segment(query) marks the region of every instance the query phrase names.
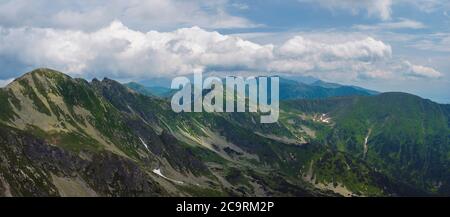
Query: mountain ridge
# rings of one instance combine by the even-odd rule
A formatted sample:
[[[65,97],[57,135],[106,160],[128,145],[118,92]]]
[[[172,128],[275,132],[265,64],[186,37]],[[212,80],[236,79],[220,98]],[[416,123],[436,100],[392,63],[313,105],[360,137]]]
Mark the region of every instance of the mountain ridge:
[[[344,96],[369,95],[374,95],[379,94],[379,92],[355,86],[349,86],[332,83],[328,83],[320,80],[310,83],[304,83],[300,81],[290,80],[284,77],[280,76],[280,100],[297,99],[316,99],[334,97]],[[170,97],[175,91],[169,87],[155,86],[146,86],[137,82],[132,82],[124,84],[124,85],[140,93],[145,95],[163,97],[163,98]],[[224,79],[222,82],[225,83]]]
[[[189,196],[310,196],[413,195],[446,194],[446,190],[429,191],[429,185],[422,185],[393,176],[392,169],[380,170],[378,161],[363,159],[359,151],[351,149],[351,145],[340,147],[339,142],[345,140],[345,133],[332,140],[325,137],[346,128],[336,127],[334,114],[321,115],[333,109],[349,109],[361,98],[371,99],[378,96],[362,96],[312,100],[289,101],[283,104],[279,123],[264,125],[253,122],[256,114],[244,113],[172,113],[169,101],[156,97],[142,95],[111,79],[87,81],[80,79],[74,79],[59,72],[47,69],[39,69],[26,74],[0,90],[1,113],[0,120],[0,159],[4,162],[20,161],[24,165],[19,167],[14,164],[0,164],[0,194],[27,195],[70,195],[71,191],[67,186],[76,186],[81,193],[102,196],[176,195]],[[46,187],[32,188],[28,182],[17,182],[22,179],[14,175],[18,170],[33,178],[27,180],[34,183],[46,183]],[[378,160],[389,160],[373,154],[370,148],[368,156]],[[344,122],[349,118],[346,114],[337,112]],[[21,134],[27,134],[31,139],[21,139]],[[110,167],[100,166],[106,163],[117,166]],[[443,165],[435,170],[441,171],[447,167]],[[142,188],[144,181],[152,184]],[[67,159],[77,159],[74,164]],[[347,166],[355,170],[345,170]],[[124,168],[118,171],[113,167]],[[98,173],[103,175],[93,178]]]

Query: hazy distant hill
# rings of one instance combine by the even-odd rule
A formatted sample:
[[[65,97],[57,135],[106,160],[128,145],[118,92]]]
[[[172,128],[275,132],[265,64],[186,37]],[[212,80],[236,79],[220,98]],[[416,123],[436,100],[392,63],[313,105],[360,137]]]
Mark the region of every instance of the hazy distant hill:
[[[309,84],[294,81],[281,78],[280,81],[280,99],[286,100],[287,99],[320,99],[332,97],[347,96],[364,96],[373,95],[377,94],[377,92],[357,87],[351,86],[345,86],[337,84],[327,83],[319,80]]]
[[[341,96],[357,96],[376,95],[378,92],[354,86],[347,86],[333,83],[329,83],[309,77],[305,78],[301,77],[302,78],[290,77],[280,77],[280,99],[284,100],[289,99],[317,99]],[[142,84],[133,82],[124,85],[142,94],[163,97],[168,97],[175,92],[168,87],[162,86],[146,86]],[[289,80],[291,79],[297,79],[295,80]]]
[[[158,86],[145,86],[135,82],[132,82],[125,84],[125,86],[142,94],[150,96],[166,97],[170,96],[173,91],[169,88]]]

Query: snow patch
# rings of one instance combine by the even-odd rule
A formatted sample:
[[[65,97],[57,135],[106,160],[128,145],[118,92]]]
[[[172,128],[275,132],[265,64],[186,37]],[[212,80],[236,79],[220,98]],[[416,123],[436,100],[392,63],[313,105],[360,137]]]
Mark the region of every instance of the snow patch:
[[[170,181],[175,183],[178,184],[184,184],[184,182],[172,179],[171,179],[167,177],[162,174],[161,169],[154,169],[153,172],[154,173],[163,178]]]
[[[369,129],[364,141],[364,145],[363,146],[364,148],[363,157],[365,160],[368,149],[368,143],[367,145],[369,137],[371,133],[372,129]]]
[[[140,136],[139,138],[141,142],[145,147],[148,151],[150,151],[148,147],[148,146]]]
[[[320,116],[319,114],[317,118],[316,114],[313,118],[313,121],[318,122],[327,123],[328,125],[331,121],[331,118],[326,115],[328,114],[321,114]]]

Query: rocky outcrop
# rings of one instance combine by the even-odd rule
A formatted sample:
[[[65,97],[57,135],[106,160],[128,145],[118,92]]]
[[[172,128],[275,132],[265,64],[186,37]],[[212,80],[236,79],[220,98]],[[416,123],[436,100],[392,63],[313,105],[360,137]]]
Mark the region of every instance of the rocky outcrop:
[[[58,189],[53,182],[52,177],[61,177],[71,179],[81,179],[86,185],[87,190],[94,191],[96,195],[105,196],[164,196],[168,194],[144,171],[133,161],[124,157],[116,155],[110,152],[105,152],[93,153],[87,152],[75,154],[58,147],[52,145],[25,133],[2,127],[0,130],[0,148],[1,152],[0,157],[0,192],[5,196],[9,195],[16,196],[58,196],[63,189]]]

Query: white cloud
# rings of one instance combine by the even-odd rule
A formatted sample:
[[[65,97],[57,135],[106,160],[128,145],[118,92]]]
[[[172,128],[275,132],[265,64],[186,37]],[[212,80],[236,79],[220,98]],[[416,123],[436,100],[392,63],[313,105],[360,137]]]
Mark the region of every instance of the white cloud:
[[[240,10],[245,10],[249,9],[249,6],[247,4],[243,3],[239,3],[235,2],[236,3],[232,3],[231,6]]]
[[[278,72],[311,75],[328,80],[332,78],[336,81],[366,79],[386,79],[398,77],[435,77],[438,72],[426,67],[414,66],[398,66],[392,58],[392,51],[391,46],[370,37],[341,39],[336,41],[330,41],[325,37],[305,38],[301,36],[296,36],[279,45],[254,43],[236,36],[223,35],[217,32],[207,31],[198,27],[184,28],[169,32],[161,32],[155,31],[143,32],[129,29],[119,21],[115,21],[108,26],[97,31],[91,32],[68,30],[59,30],[47,28],[0,28],[0,57],[13,60],[19,64],[29,67],[45,67],[54,68],[76,76],[85,77],[101,77],[105,76],[117,79],[126,78],[130,79],[149,78],[157,76],[170,76],[188,74],[195,72],[247,71],[252,72]],[[405,68],[409,69],[408,73],[403,73]]]
[[[59,69],[74,75],[124,77],[145,77],[159,75],[165,76],[179,74],[186,74],[198,71],[203,71],[207,68],[227,68],[242,67],[255,69],[265,61],[272,58],[272,45],[260,45],[239,38],[222,35],[216,32],[209,32],[197,27],[180,29],[172,32],[159,32],[155,31],[145,32],[131,30],[116,20],[107,27],[94,32],[87,32],[68,30],[58,30],[46,28],[14,28],[10,29],[0,28],[0,56],[5,56],[20,61],[23,65],[41,67],[50,67]]]
[[[426,27],[423,23],[416,21],[402,18],[397,21],[393,22],[385,22],[374,25],[355,25],[354,27],[359,30],[383,30],[404,29],[421,29]]]
[[[15,79],[11,79],[1,80],[0,78],[0,88],[3,87],[4,87],[13,81]]]
[[[437,10],[446,10],[450,9],[450,3],[449,1],[441,0],[413,0],[415,1],[407,0],[397,0],[398,2],[406,4],[411,4],[418,8],[418,9],[427,13],[432,13],[436,11]]]
[[[407,68],[406,73],[409,76],[423,78],[423,77],[428,78],[437,78],[442,77],[442,73],[439,72],[432,68],[424,66],[411,64],[410,62],[406,61],[404,63]]]
[[[280,48],[278,52],[282,55],[297,57],[317,55],[321,59],[333,59],[344,60],[355,59],[363,61],[368,61],[390,57],[392,52],[390,46],[385,44],[370,37],[360,40],[346,42],[342,43],[330,44],[318,42],[306,39],[300,36],[297,36],[285,42]]]
[[[369,16],[377,17],[383,20],[387,20],[391,18],[392,9],[391,11],[392,0],[298,0],[301,2],[306,2],[317,3],[321,6],[328,9],[333,10],[339,9],[342,10],[348,10],[353,14],[357,14],[361,12],[361,11],[365,11]]]
[[[450,10],[450,2],[443,0],[379,0],[299,0],[297,1],[317,4],[324,8],[331,10],[345,10],[355,15],[364,12],[371,17],[377,17],[383,20],[389,20],[392,15],[392,7],[394,4],[399,5],[410,5],[424,12],[428,13],[432,13],[438,10]]]
[[[392,51],[390,46],[382,42],[369,37],[357,39],[357,38],[348,37],[347,41],[343,41],[338,36],[333,40],[328,40],[329,36],[319,37],[315,34],[309,39],[299,36],[294,37],[280,46],[275,52],[280,59],[272,62],[269,66],[271,70],[289,73],[302,72],[307,75],[318,77],[322,79],[347,82],[352,80],[385,79],[393,78],[395,75],[392,64]],[[313,41],[311,38],[318,39]]]
[[[434,34],[430,34],[423,37],[415,41],[409,46],[411,47],[422,50],[428,51],[449,52],[450,52],[450,33],[436,33]]]
[[[22,26],[89,30],[90,31],[95,30],[109,24],[114,20],[119,19],[124,22],[127,26],[144,31],[152,29],[171,29],[196,25],[205,28],[245,28],[259,26],[244,18],[231,15],[226,11],[227,0],[211,1],[207,1],[193,0],[189,1],[181,0],[129,0],[125,1],[121,0],[97,0],[83,1],[61,0],[57,1],[49,0],[36,0],[32,1],[24,0],[4,0],[0,2],[0,25],[11,27],[24,27]]]

